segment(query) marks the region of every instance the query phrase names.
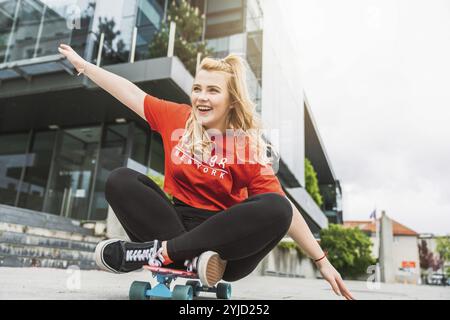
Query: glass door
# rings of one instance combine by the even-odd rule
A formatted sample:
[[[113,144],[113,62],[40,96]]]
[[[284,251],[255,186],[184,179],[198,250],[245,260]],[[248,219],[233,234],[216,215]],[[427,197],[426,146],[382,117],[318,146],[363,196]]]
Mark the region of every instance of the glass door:
[[[105,189],[106,181],[111,171],[116,168],[124,166],[125,160],[127,156],[127,138],[129,134],[129,124],[107,124],[104,129],[103,140],[101,148],[95,188],[93,194],[91,209],[89,220],[107,220],[108,204],[105,198]]]
[[[48,192],[48,197],[44,211],[79,220],[88,220],[89,198],[94,181],[94,176],[95,168],[98,157],[99,144],[101,133],[101,128],[97,126],[95,127],[90,127],[62,130],[59,136],[54,163],[52,167]]]

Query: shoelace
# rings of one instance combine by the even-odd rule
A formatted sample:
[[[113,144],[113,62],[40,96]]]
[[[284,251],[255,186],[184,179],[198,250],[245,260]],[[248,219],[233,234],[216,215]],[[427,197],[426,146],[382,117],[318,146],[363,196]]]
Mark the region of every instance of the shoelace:
[[[150,249],[149,256],[148,265],[157,267],[161,267],[163,264],[165,260],[162,254],[163,250],[163,249],[162,245],[158,250],[158,241],[156,240],[155,239],[153,247]]]
[[[188,268],[185,269],[189,272],[193,272],[196,271],[196,265],[198,258],[199,257],[196,257],[191,260],[189,259],[185,260],[184,266]]]

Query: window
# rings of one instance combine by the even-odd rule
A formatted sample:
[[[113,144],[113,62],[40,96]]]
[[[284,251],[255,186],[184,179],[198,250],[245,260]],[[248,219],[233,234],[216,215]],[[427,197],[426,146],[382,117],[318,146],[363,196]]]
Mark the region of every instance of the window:
[[[8,134],[0,135],[0,203],[13,206],[15,205],[15,201],[19,185],[22,169],[27,162],[26,152],[26,148],[29,135],[26,133],[20,133],[16,134]]]
[[[34,134],[32,145],[25,166],[25,173],[19,197],[19,207],[40,211],[43,209],[43,205],[46,187],[49,175],[54,143],[56,132],[54,131],[47,131],[43,132],[38,132]]]

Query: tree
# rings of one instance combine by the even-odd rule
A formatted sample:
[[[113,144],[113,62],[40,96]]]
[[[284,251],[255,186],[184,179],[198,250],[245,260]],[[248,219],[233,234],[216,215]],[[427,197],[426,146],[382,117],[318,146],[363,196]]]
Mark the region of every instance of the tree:
[[[369,237],[358,228],[344,228],[343,226],[335,224],[329,224],[329,228],[325,228],[320,231],[321,243],[322,248],[328,252],[328,258],[332,265],[338,270],[342,277],[353,278],[366,274],[368,266],[375,265],[376,261],[372,256],[371,251],[372,243]]]
[[[441,267],[442,263],[441,259],[440,259],[433,254],[428,248],[427,243],[424,239],[423,241],[422,239],[421,244],[418,245],[419,249],[419,257],[420,267],[423,269],[427,270],[431,268],[434,271],[436,271]]]
[[[318,183],[317,174],[309,159],[305,158],[305,180],[306,190],[311,196],[320,208],[322,206],[323,202]]]
[[[436,249],[442,259],[446,262],[450,262],[450,239],[447,235],[447,237],[439,237],[436,239],[437,245]]]
[[[447,264],[446,263],[450,262],[450,238],[449,236],[445,236],[443,237],[439,237],[436,239],[437,243],[437,245],[436,249],[440,256],[440,260],[441,266],[439,267],[443,267]],[[450,277],[450,267],[443,271]]]
[[[126,46],[123,39],[118,39],[116,45],[116,50],[114,47],[114,42],[117,37],[121,35],[121,31],[119,30],[115,31],[116,25],[114,18],[109,19],[105,17],[99,17],[98,31],[94,33],[95,37],[95,48],[94,52],[98,52],[99,48],[101,34],[103,33],[104,37],[102,57],[102,65],[106,65],[118,63],[127,61],[129,56],[129,50],[126,50]],[[96,57],[93,61],[96,62]]]
[[[169,5],[167,19],[168,25],[163,25],[154,37],[152,42],[149,47],[150,57],[161,57],[166,55],[169,41],[169,23],[172,21],[176,23],[176,33],[174,49],[175,54],[183,63],[192,75],[195,75],[197,63],[197,53],[201,53],[203,57],[210,56],[213,52],[201,38],[203,29],[203,22],[204,16],[200,16],[198,8],[195,8],[184,0],[178,3],[174,1]]]

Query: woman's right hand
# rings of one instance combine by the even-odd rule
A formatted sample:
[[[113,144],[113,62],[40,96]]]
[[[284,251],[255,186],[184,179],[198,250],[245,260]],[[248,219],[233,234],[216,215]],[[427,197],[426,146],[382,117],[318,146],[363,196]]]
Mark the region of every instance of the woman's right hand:
[[[88,62],[78,55],[69,45],[62,44],[58,47],[58,51],[67,58],[67,59],[79,73],[84,73],[91,81],[110,94],[141,117],[142,119],[147,120],[144,111],[144,102],[146,93],[136,85],[128,80],[100,67],[98,67]]]
[[[69,45],[61,44],[58,48],[58,51],[66,57],[69,62],[73,65],[78,72],[83,72],[87,62],[74,51]]]

